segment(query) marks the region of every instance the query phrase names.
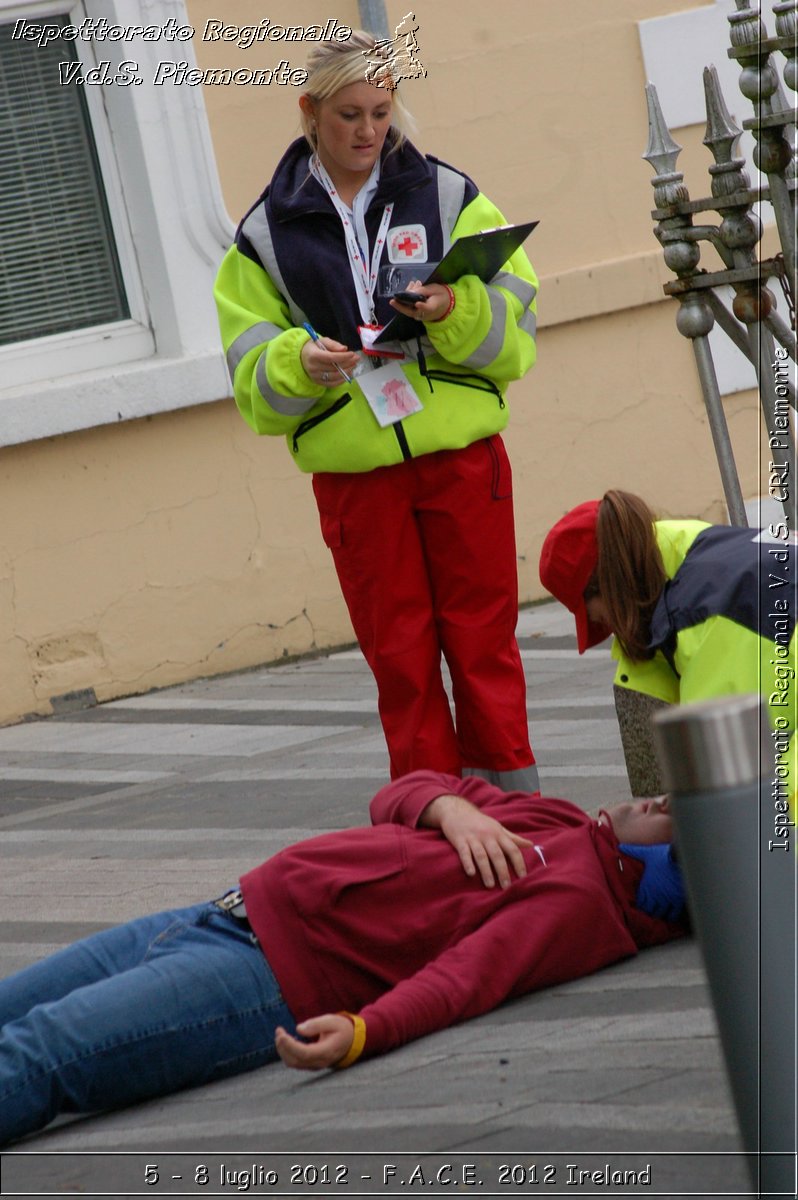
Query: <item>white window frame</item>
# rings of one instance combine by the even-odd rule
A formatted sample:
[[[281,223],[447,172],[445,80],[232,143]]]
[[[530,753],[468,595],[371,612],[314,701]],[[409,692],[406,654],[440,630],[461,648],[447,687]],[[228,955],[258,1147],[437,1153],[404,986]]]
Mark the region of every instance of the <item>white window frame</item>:
[[[0,347],[0,445],[9,445],[228,398],[230,386],[219,337],[212,287],[217,267],[235,232],[224,206],[200,86],[152,87],[157,62],[170,56],[195,64],[192,42],[146,42],[139,38],[131,42],[75,40],[74,45],[85,71],[108,59],[114,72],[121,61],[137,61],[143,84],[83,86],[95,140],[130,311],[130,319]],[[22,20],[39,23],[60,15],[76,26],[86,17],[105,18],[109,26],[164,25],[172,18],[180,26],[190,25],[182,0],[0,0],[0,23]]]

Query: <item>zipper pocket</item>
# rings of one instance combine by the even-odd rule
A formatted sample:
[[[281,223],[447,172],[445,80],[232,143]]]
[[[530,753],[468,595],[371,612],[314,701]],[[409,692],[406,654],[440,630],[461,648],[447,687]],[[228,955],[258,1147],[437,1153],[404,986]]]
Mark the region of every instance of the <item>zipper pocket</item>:
[[[470,373],[449,372],[444,370],[432,369],[421,372],[428,381],[436,380],[450,383],[459,386],[491,393],[497,398],[500,410],[505,408],[504,398],[500,390],[492,380],[478,374]],[[430,382],[430,390],[433,390]]]
[[[352,397],[350,393],[346,393],[340,397],[325,411],[300,423],[293,435],[293,452],[298,454],[298,439],[309,431],[337,413],[351,401]]]

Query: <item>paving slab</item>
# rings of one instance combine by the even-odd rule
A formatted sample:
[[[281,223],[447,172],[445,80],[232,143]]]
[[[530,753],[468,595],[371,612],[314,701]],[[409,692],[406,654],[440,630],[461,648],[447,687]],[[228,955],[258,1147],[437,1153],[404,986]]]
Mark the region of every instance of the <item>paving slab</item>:
[[[629,1186],[596,1181],[602,1170],[651,1166],[651,1182],[639,1186],[643,1196],[749,1195],[740,1141],[697,944],[688,939],[654,949],[582,980],[544,991],[345,1072],[306,1077],[278,1066],[108,1115],[60,1121],[2,1156],[0,1194],[124,1195],[187,1194],[381,1194],[391,1191],[516,1196],[639,1194]],[[372,678],[358,650],[345,651],[189,684],[0,730],[0,832],[4,845],[0,892],[0,975],[7,974],[82,935],[157,907],[189,903],[220,893],[246,868],[298,838],[366,822],[368,799],[389,777]],[[527,677],[530,727],[544,793],[568,797],[591,812],[630,796],[612,696],[613,665],[606,645],[577,656],[570,615],[555,603],[523,610],[517,630]],[[345,1185],[312,1176],[320,1166],[346,1168]],[[414,1165],[454,1171],[410,1181]],[[155,1159],[160,1165],[159,1185],[144,1183],[144,1170]],[[279,1183],[257,1182],[259,1169],[277,1171]],[[481,1184],[462,1179],[464,1164],[477,1170]],[[209,1182],[196,1184],[191,1171],[207,1166]]]

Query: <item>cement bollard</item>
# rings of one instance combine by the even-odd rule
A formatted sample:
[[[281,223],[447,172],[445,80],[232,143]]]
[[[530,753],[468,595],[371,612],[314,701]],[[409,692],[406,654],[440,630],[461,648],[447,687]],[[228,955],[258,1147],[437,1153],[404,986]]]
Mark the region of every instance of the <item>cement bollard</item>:
[[[676,842],[686,884],[691,915],[705,964],[744,1147],[749,1153],[753,1186],[758,1196],[796,1196],[796,863],[795,828],[787,846],[774,842],[773,749],[760,697],[742,696],[678,707],[654,717],[655,740],[667,791],[671,793]]]
[[[622,744],[630,790],[633,797],[651,797],[659,795],[664,791],[660,767],[655,753],[652,720],[655,714],[671,707],[667,702],[614,683],[613,688],[616,713]]]

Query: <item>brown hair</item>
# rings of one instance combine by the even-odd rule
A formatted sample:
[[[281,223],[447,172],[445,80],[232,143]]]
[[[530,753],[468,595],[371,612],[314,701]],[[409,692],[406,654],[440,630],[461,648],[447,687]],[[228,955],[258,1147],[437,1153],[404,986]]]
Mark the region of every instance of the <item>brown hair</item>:
[[[650,620],[667,578],[654,530],[655,515],[643,499],[635,495],[618,490],[610,490],[605,494],[599,507],[597,525],[598,563],[594,580],[608,613],[609,623],[625,654],[633,661],[642,661],[653,657],[648,648]]]

